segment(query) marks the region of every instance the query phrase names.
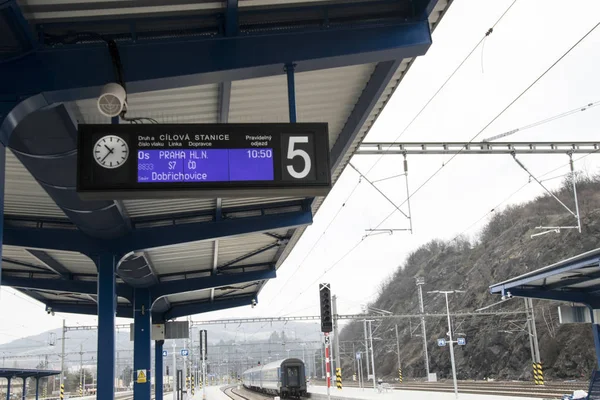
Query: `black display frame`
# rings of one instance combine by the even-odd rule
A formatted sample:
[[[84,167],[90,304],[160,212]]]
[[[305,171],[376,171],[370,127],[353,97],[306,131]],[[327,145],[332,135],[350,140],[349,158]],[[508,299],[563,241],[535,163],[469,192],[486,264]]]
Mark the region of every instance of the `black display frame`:
[[[328,127],[327,123],[242,123],[240,124],[79,124],[78,130],[77,191],[82,198],[91,200],[112,199],[131,199],[197,197],[203,198],[232,197],[325,196],[332,187],[331,178]],[[274,181],[203,182],[138,182],[138,151],[151,150],[199,150],[233,148],[273,148]],[[292,162],[284,158],[283,138],[306,136],[312,138],[313,144],[307,143],[305,149],[309,154],[314,171],[314,178],[294,179],[285,171],[284,160],[288,165]],[[125,140],[129,148],[129,156],[123,166],[117,169],[106,169],[99,166],[93,158],[93,146],[99,138],[107,135],[115,135]],[[168,134],[172,136],[188,134],[191,138],[197,135],[229,135],[229,141],[211,141],[212,147],[172,147],[167,143],[161,147],[139,147],[141,137],[157,137]],[[245,135],[256,136],[271,136],[271,140],[264,146],[249,146]]]

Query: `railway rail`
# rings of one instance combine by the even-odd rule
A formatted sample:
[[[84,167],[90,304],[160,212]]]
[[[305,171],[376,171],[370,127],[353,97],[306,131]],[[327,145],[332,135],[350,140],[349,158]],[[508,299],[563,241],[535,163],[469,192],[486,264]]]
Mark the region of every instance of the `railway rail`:
[[[463,381],[458,383],[458,392],[469,394],[516,396],[545,399],[562,399],[565,394],[572,394],[574,390],[582,389],[587,391],[587,383],[583,382],[565,382],[547,383],[540,387],[528,382],[485,382]],[[401,384],[394,384],[390,385],[390,389],[397,390],[425,391],[446,392],[454,392],[453,382],[422,382],[414,381]],[[356,383],[344,384],[348,387],[358,387]]]
[[[245,389],[240,389],[236,390],[237,386],[229,386],[227,387],[221,388],[221,391],[232,400],[253,400],[272,399],[272,396],[263,395],[263,394],[255,392],[249,392]]]

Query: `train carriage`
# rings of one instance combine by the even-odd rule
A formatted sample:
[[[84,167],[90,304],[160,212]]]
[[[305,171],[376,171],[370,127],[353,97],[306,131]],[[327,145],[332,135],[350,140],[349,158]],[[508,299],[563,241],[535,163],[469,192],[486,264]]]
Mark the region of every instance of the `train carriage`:
[[[262,366],[258,366],[245,371],[242,375],[242,380],[245,387],[249,389],[271,394],[279,395],[283,398],[294,397],[298,398],[306,395],[306,384],[305,367],[302,360],[294,358],[290,358],[273,362]]]

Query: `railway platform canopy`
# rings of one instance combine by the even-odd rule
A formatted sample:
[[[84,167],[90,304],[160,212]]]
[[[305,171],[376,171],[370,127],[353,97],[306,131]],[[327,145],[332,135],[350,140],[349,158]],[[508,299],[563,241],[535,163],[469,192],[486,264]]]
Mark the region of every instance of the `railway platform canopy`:
[[[559,301],[584,305],[591,311],[600,309],[600,249],[595,249],[522,275],[490,286],[490,292],[501,296],[505,299],[514,296],[519,297]],[[596,354],[600,367],[600,320],[594,320],[595,313],[590,311]]]
[[[46,377],[58,375],[62,372],[54,370],[8,368],[0,368],[0,378],[4,378],[7,380],[6,389],[6,399],[10,399],[11,387],[12,382],[16,379],[22,379],[22,398],[25,399],[27,392],[27,379],[31,378],[35,379],[35,396],[36,400],[39,398],[39,380]]]
[[[331,183],[335,182],[416,58],[429,50],[433,32],[452,2],[448,0],[245,0],[207,1],[187,0],[97,1],[64,1],[0,0],[0,206],[1,282],[45,304],[48,313],[60,312],[98,315],[98,399],[114,399],[115,316],[134,318],[134,369],[150,372],[150,325],[190,315],[258,303],[261,290],[275,275],[326,197],[322,196],[264,196],[260,191],[244,197],[216,196],[109,199],[85,199],[77,192],[78,166],[78,127],[83,124],[202,124],[327,122]],[[104,84],[121,81],[126,92],[127,118],[102,116],[96,104]],[[134,400],[150,400],[150,384],[141,383],[134,385]],[[156,341],[156,371],[162,371],[162,341]],[[162,386],[156,385],[156,398],[162,398]]]

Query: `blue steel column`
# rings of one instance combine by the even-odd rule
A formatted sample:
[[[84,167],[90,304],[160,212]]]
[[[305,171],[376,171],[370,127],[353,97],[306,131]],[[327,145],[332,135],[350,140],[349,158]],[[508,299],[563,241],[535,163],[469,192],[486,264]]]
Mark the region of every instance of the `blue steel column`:
[[[11,379],[9,376],[7,379],[7,391],[6,400],[10,400],[10,393]]]
[[[99,349],[97,361],[97,400],[114,400],[115,366],[115,323],[116,305],[115,258],[112,254],[103,254],[97,257],[98,281],[98,294],[97,305],[98,313],[98,349]]]
[[[295,65],[293,64],[286,64],[285,69],[287,75],[288,97],[289,115],[290,123],[297,123],[296,112],[295,86],[295,77],[294,73]]]
[[[4,211],[5,185],[5,172],[6,154],[6,150],[5,146],[0,143],[0,284],[1,286],[2,268],[2,255],[3,233]]]
[[[23,377],[23,382],[22,399],[25,400],[26,400],[27,388],[27,384],[26,386],[27,380],[27,378],[25,377]]]
[[[135,289],[134,296],[134,396],[134,400],[150,400],[151,388],[150,382],[151,356],[151,298],[149,289]],[[145,369],[146,379],[146,383],[137,383],[137,371]]]
[[[164,340],[159,340],[155,342],[155,400],[162,400],[163,396],[163,348]]]
[[[593,335],[594,341],[595,349],[597,360],[597,367],[599,371],[600,369],[600,326],[595,320],[592,324]]]
[[[36,379],[36,397],[35,395],[36,400],[39,400],[39,377],[34,378]]]

